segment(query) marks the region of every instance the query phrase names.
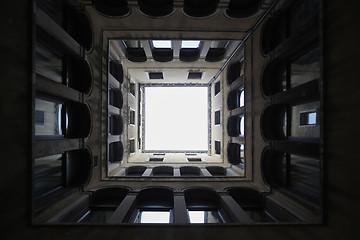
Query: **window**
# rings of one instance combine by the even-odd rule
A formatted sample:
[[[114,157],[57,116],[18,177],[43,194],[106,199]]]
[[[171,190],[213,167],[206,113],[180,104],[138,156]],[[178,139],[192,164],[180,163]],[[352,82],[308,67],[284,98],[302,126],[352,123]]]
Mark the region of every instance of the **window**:
[[[130,110],[130,125],[135,125],[135,111],[131,109]]]
[[[190,223],[223,223],[224,221],[220,214],[218,210],[189,210],[188,212]]]
[[[217,81],[219,82],[215,83],[215,95],[214,93],[215,97],[220,91],[220,81]]]
[[[202,79],[203,73],[204,72],[189,72],[188,75],[187,79]]]
[[[35,136],[59,136],[63,135],[63,122],[65,122],[65,113],[63,113],[63,104],[57,102],[49,101],[37,98],[35,100]]]
[[[109,119],[108,128],[109,128],[108,130],[110,135],[121,135],[123,130],[123,124],[121,116],[113,115],[109,115]]]
[[[198,48],[200,44],[200,41],[188,40],[184,40],[182,41],[181,42],[181,48]]]
[[[319,60],[320,52],[319,48],[315,48],[292,62],[290,65],[290,76],[291,88],[293,88],[300,85],[310,81],[313,80],[318,79],[320,76],[320,65]]]
[[[165,210],[160,211],[150,210],[140,210],[135,220],[135,223],[170,223],[170,210],[165,211]]]
[[[89,210],[77,221],[80,223],[107,223],[105,222],[109,219],[116,209],[117,208],[93,208]]]
[[[244,136],[244,132],[245,128],[244,127],[244,117],[241,117],[240,120],[240,135],[243,136]]]
[[[42,197],[57,189],[62,187],[64,179],[63,174],[62,168],[63,164],[63,154],[55,154],[57,155],[52,155],[35,159],[35,163],[34,178],[35,176],[34,193],[35,199]]]
[[[132,139],[130,141],[130,153],[135,153],[135,141],[136,140]]]
[[[62,56],[58,53],[51,49],[51,50],[43,45],[41,43],[37,42],[36,47],[36,56],[35,54],[36,60],[36,72],[38,75],[50,80],[57,82],[62,83],[62,75],[63,65]]]
[[[144,126],[145,138],[145,150],[156,151],[199,151],[206,152],[208,149],[208,87],[145,87],[145,122]]]
[[[36,109],[35,112],[35,126],[38,126],[45,127],[45,112],[44,110],[40,110]]]
[[[121,109],[123,105],[123,99],[121,91],[118,89],[109,88],[108,95],[108,104],[116,107]]]
[[[221,150],[220,143],[220,141],[215,141],[215,154],[220,154]]]
[[[130,83],[130,92],[134,97],[135,95],[135,83]]]
[[[172,41],[170,40],[153,40],[152,43],[155,49],[156,48],[171,48],[172,46]]]
[[[154,162],[161,162],[165,159],[163,158],[149,158],[149,161]]]
[[[317,115],[315,111],[313,112],[304,112],[300,113],[300,126],[311,125],[315,125],[316,123],[316,115]]]
[[[220,125],[220,110],[216,111],[215,112],[215,125]]]
[[[244,106],[244,91],[241,91],[241,94],[239,96],[239,106],[242,107]]]
[[[163,72],[148,72],[148,75],[149,79],[164,79],[163,74]]]

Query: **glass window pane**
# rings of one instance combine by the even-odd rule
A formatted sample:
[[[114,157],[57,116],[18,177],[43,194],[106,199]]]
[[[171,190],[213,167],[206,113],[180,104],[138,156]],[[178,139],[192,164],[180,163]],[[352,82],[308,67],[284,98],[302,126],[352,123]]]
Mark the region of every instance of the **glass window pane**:
[[[62,186],[62,154],[58,154],[39,158],[35,158],[35,162],[34,177],[35,178],[34,191],[35,198],[38,198],[47,194],[53,191]]]
[[[199,210],[193,211],[194,210],[190,210],[188,211],[189,215],[190,223],[222,223],[224,222],[218,210],[207,210],[201,211],[203,210],[197,211]]]
[[[62,81],[62,67],[63,69],[62,57],[49,49],[38,42],[37,41],[36,48],[36,73],[41,76],[48,79],[61,83]]]
[[[189,40],[185,40],[181,42],[181,48],[198,48],[200,43],[200,41]]]
[[[290,64],[290,74],[291,88],[293,88],[300,85],[310,81],[313,80],[318,79],[320,76],[320,71],[319,56],[320,52],[319,48],[315,48],[297,59]]]
[[[140,211],[139,215],[138,216],[135,221],[135,223],[170,223],[170,211]]]
[[[63,104],[44,100],[36,98],[35,101],[35,135],[39,136],[41,135],[46,136],[63,135],[62,130],[61,124],[62,120],[62,113],[61,115]]]
[[[244,105],[244,91],[241,91],[240,98],[239,96],[240,107],[243,107]]]
[[[317,112],[318,112],[320,107],[320,103],[318,102],[314,102],[312,103],[305,104],[294,106],[292,107],[291,126],[291,136],[298,137],[320,137],[320,125],[319,125],[317,120],[318,116]]]
[[[244,117],[241,117],[240,120],[240,135],[243,136],[244,136]]]
[[[172,44],[171,45],[171,40],[153,40],[152,42],[154,47],[157,48],[171,48]]]
[[[83,223],[106,223],[106,222],[111,216],[115,210],[116,209],[110,208],[108,209],[106,208],[102,209],[92,209],[82,216],[78,222]]]
[[[320,161],[317,159],[308,158],[301,156],[291,154],[290,157],[290,161],[289,188],[293,193],[310,201],[318,204],[320,200]]]

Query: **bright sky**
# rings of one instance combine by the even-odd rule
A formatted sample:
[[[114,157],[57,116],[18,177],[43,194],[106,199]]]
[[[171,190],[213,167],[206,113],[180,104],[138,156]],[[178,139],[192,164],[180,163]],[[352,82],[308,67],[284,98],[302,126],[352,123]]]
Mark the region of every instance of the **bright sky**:
[[[188,211],[190,220],[190,223],[204,223],[205,221],[205,212],[203,211]]]
[[[200,43],[200,41],[188,40],[183,40],[181,43],[181,48],[198,48]]]
[[[171,48],[171,40],[153,40],[152,42],[154,47],[157,48]]]
[[[145,150],[165,150],[169,151],[173,150],[194,151],[208,150],[208,91],[207,87],[145,87]]]
[[[169,223],[170,221],[170,212],[168,211],[142,211],[141,214],[141,223]]]

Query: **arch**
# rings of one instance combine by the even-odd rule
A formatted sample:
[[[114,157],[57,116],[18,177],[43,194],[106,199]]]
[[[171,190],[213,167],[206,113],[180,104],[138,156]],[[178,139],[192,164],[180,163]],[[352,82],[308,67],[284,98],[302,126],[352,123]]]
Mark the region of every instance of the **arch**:
[[[261,83],[261,87],[264,97],[268,97],[276,93],[283,91],[286,87],[286,64],[284,61],[283,63],[277,62],[273,62],[271,63],[267,63],[263,69],[262,74]]]
[[[92,79],[92,73],[91,69],[90,64],[87,60],[78,58],[70,57],[68,61],[68,86],[76,90],[84,93],[87,94],[89,93],[92,87],[93,82]]]
[[[185,62],[192,62],[197,61],[200,57],[200,52],[199,48],[181,48],[180,51],[179,60]]]
[[[147,60],[147,55],[146,57],[145,50],[141,47],[135,47],[137,48],[127,47],[126,50],[125,54],[127,59],[132,62],[146,62]]]
[[[227,170],[226,168],[219,166],[207,166],[206,168],[212,175],[213,176],[226,176]]]
[[[199,167],[189,166],[182,166],[184,167],[180,167],[180,172],[181,176],[199,176],[201,172]]]
[[[219,4],[219,0],[184,0],[184,13],[192,17],[204,17],[209,16],[216,12],[218,4]]]
[[[241,149],[241,145],[236,143],[229,142],[227,148],[227,153],[228,161],[229,163],[234,165],[238,165],[241,163],[243,163],[242,154],[242,150],[244,149]]]
[[[161,17],[166,16],[172,13],[173,11],[173,0],[155,0],[151,1],[143,0],[138,0],[138,4],[140,11],[149,16],[156,17]]]
[[[149,188],[141,190],[137,196],[136,201],[137,208],[170,208],[170,209],[174,207],[174,199],[173,192],[171,189],[158,187],[152,187],[154,188]]]
[[[108,104],[118,108],[121,109],[122,109],[123,105],[123,97],[122,93],[120,89],[110,88],[109,87],[108,96]]]
[[[266,107],[261,116],[260,122],[261,124],[261,128],[262,134],[265,140],[276,140],[285,139],[286,137],[286,125],[285,116],[286,118],[287,107],[284,105],[272,105],[274,106],[270,106]]]
[[[173,167],[169,166],[157,166],[159,167],[154,167],[152,172],[153,174],[153,176],[173,176]]]
[[[228,67],[227,74],[227,84],[230,85],[237,79],[241,76],[241,74],[243,66],[243,61],[238,61],[234,63],[233,63]]]
[[[67,138],[85,138],[89,136],[91,129],[92,125],[90,109],[89,108],[86,104],[78,102],[69,102],[66,106],[67,117],[68,119],[68,123],[66,135]]]
[[[92,204],[95,205],[114,205],[116,206],[120,204],[127,195],[129,193],[129,189],[128,188],[120,187],[104,187],[106,188],[101,188],[94,191],[92,195]]]
[[[66,161],[66,185],[71,187],[85,184],[89,181],[91,173],[92,165],[92,157],[90,151],[87,149],[79,149],[75,150],[72,150],[65,153],[67,154]]]
[[[123,131],[123,121],[121,116],[115,115],[110,115],[109,118],[108,126],[108,130],[111,135],[121,135]]]
[[[88,51],[92,50],[93,42],[93,36],[92,25],[88,16],[88,15],[83,12],[79,12],[75,10],[68,10],[70,11],[69,15],[70,21],[69,19],[68,30],[69,34],[82,46]]]
[[[131,167],[127,167],[125,172],[126,176],[140,176],[144,173],[147,168],[144,166],[129,166]]]
[[[154,60],[158,62],[169,62],[173,60],[173,49],[165,48],[155,48],[153,49],[152,50],[152,55]]]
[[[227,102],[228,110],[233,110],[237,108],[242,107],[241,105],[242,101],[241,100],[241,96],[244,91],[243,88],[238,88],[240,89],[235,89],[230,91],[227,98]]]
[[[242,207],[247,207],[252,206],[250,207],[260,206],[260,207],[264,205],[264,200],[263,193],[262,193],[257,190],[249,188],[235,187],[231,187],[233,188],[228,188],[227,190],[230,196]]]
[[[227,129],[228,135],[232,137],[237,137],[244,134],[241,131],[241,116],[231,116],[228,118]]]
[[[261,1],[259,0],[231,0],[226,11],[226,15],[232,18],[245,18],[255,14],[259,11]]]
[[[261,35],[261,42],[260,44],[262,53],[266,55],[275,49],[286,37],[286,14],[281,14],[283,15],[274,16],[269,18],[265,23],[262,28]]]
[[[286,166],[283,164],[286,164],[286,153],[272,150],[268,149],[270,148],[265,148],[262,153],[261,160],[261,169],[263,178],[266,184],[273,187],[277,187],[286,186]]]
[[[126,0],[93,0],[95,8],[100,12],[103,14],[111,16],[125,16],[129,14],[130,10],[128,6],[128,1]]]
[[[123,69],[122,64],[116,61],[111,60],[109,63],[109,71],[112,76],[121,84],[123,83],[124,78],[123,73]]]
[[[221,61],[225,58],[226,50],[225,48],[210,48],[208,51],[206,56],[205,59],[206,62],[217,62]]]
[[[219,208],[220,200],[220,195],[215,191],[211,189],[205,188],[193,188],[191,189],[185,190],[184,193],[186,204],[187,207],[204,209],[202,208]]]
[[[122,161],[123,157],[124,151],[123,145],[121,141],[117,142],[113,142],[109,144],[109,157],[108,162],[114,163],[112,162],[118,162]]]

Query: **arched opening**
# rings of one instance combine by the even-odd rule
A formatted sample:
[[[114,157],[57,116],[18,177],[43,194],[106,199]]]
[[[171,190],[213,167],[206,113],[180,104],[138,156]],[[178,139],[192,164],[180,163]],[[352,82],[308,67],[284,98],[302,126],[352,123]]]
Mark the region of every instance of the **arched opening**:
[[[145,14],[149,16],[158,17],[162,17],[170,14],[173,10],[173,0],[154,0],[150,2],[151,1],[143,0],[138,0],[138,5],[140,10]]]
[[[100,12],[106,15],[113,16],[124,16],[128,14],[130,10],[128,6],[128,1],[126,0],[93,0],[95,8]]]
[[[91,115],[89,107],[86,104],[78,102],[70,102],[66,104],[67,120],[68,121],[67,126],[67,132],[66,134],[67,138],[85,138],[89,136],[91,129]]]
[[[89,93],[92,87],[92,75],[91,68],[89,62],[84,59],[73,58],[69,58],[68,67],[68,86],[78,91],[85,93]]]
[[[226,13],[229,17],[234,18],[245,18],[255,14],[259,9],[261,1],[259,0],[231,0],[226,11]]]
[[[184,3],[184,12],[188,15],[192,17],[205,17],[215,13],[216,10],[219,2],[219,0],[185,0]]]

